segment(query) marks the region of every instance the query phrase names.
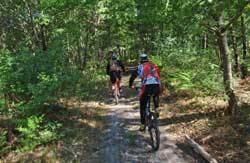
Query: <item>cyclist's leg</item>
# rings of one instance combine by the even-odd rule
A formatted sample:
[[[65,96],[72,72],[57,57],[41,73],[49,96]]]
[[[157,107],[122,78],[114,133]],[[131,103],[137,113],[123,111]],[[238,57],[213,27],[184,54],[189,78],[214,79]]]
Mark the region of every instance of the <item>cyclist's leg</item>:
[[[140,112],[141,124],[145,124],[145,115],[146,101],[145,90],[145,86],[142,86],[140,94]]]
[[[140,113],[141,125],[140,129],[141,131],[146,129],[144,128],[146,127],[145,125],[146,109],[147,102],[149,98],[147,95],[147,86],[142,86],[141,92],[140,95]]]
[[[147,100],[146,102],[146,96],[142,97],[140,97],[140,114],[141,124],[145,124],[145,112],[146,104]]]
[[[120,88],[119,84],[119,80],[120,79],[116,78],[115,89],[116,92],[119,97],[120,95],[119,86]]]
[[[121,77],[122,79],[121,75],[121,71],[118,71],[117,74],[118,82],[118,86],[120,92],[121,89]]]
[[[115,89],[116,80],[116,76],[114,71],[111,71],[110,74],[110,80],[112,84],[112,91],[116,90]]]
[[[153,97],[154,105],[156,112],[158,112],[157,108],[159,107],[159,99],[160,89],[160,85],[159,84],[155,84],[151,86],[153,86]],[[157,116],[159,116],[158,114]]]

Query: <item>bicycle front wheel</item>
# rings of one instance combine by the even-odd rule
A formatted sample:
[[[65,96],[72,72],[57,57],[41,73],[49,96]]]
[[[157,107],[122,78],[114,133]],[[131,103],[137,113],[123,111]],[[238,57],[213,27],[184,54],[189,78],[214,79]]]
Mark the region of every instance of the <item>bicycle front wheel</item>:
[[[154,125],[153,127],[149,129],[150,137],[151,141],[151,145],[153,149],[154,151],[155,149],[155,151],[159,149],[160,143],[160,133],[159,129],[157,125]]]

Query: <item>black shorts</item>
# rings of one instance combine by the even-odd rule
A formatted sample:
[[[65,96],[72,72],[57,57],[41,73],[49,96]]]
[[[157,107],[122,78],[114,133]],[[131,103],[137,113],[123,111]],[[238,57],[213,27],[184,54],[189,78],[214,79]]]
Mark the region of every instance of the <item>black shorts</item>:
[[[142,88],[141,93],[141,97],[143,97],[143,98],[149,95],[158,96],[159,96],[160,92],[160,84],[152,84],[148,85],[144,85]]]
[[[121,71],[111,71],[110,74],[110,80],[113,85],[116,81],[116,79],[122,80],[121,79]]]

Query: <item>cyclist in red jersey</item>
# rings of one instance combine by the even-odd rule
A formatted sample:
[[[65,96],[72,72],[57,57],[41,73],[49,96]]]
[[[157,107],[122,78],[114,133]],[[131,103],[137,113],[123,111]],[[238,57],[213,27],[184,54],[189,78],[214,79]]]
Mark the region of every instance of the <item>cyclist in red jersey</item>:
[[[153,99],[155,108],[158,108],[159,106],[160,83],[160,72],[158,68],[154,63],[149,61],[148,59],[148,55],[146,54],[141,54],[140,57],[140,64],[137,68],[132,74],[129,81],[129,87],[132,88],[133,88],[133,83],[137,76],[139,76],[141,80],[142,84],[142,88],[140,94],[140,118],[141,120],[140,131],[144,131],[145,129],[145,112],[146,104],[148,100],[149,96],[148,97],[149,94],[153,95]]]

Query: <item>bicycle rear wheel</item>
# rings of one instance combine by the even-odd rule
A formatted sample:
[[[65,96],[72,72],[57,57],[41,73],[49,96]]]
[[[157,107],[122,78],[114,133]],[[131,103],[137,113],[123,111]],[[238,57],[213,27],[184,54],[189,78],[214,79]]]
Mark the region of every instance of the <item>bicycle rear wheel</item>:
[[[117,93],[116,92],[114,96],[116,104],[119,104],[119,97]]]
[[[119,94],[120,96],[119,92],[118,81],[116,81],[115,86],[114,93],[114,97],[116,104],[119,104]]]
[[[156,117],[155,117],[149,121],[152,121],[148,123],[151,123],[151,125],[149,129],[150,137],[151,141],[151,145],[153,149],[154,151],[155,149],[155,151],[159,149],[160,143],[160,133],[157,122]]]

